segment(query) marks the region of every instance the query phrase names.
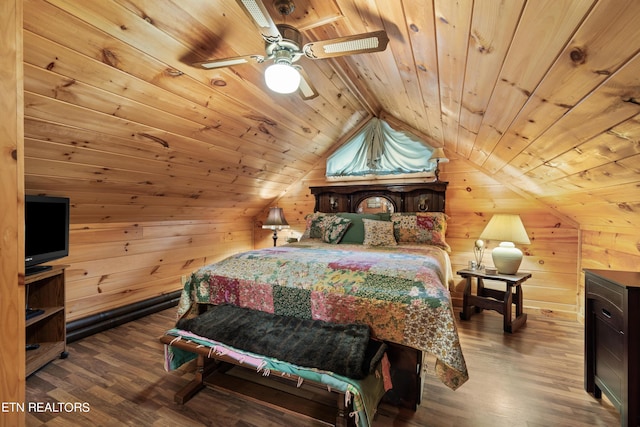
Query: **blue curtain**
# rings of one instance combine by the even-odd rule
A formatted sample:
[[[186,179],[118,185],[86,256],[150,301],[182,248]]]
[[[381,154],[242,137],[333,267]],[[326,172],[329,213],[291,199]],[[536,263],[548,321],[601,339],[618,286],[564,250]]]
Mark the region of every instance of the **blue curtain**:
[[[412,173],[430,171],[435,170],[435,163],[429,162],[433,149],[412,135],[392,129],[386,122],[374,117],[349,141],[327,159],[326,176],[357,176],[371,174],[379,175]]]

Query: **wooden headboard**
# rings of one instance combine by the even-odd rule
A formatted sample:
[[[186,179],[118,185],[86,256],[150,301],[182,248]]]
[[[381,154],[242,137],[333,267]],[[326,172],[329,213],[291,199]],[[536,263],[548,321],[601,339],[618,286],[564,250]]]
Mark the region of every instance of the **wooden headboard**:
[[[448,182],[438,181],[427,183],[352,185],[310,187],[311,192],[315,197],[314,212],[357,212],[358,205],[364,200],[371,197],[382,197],[390,201],[394,208],[394,212],[418,212],[422,211],[445,212],[445,198]]]

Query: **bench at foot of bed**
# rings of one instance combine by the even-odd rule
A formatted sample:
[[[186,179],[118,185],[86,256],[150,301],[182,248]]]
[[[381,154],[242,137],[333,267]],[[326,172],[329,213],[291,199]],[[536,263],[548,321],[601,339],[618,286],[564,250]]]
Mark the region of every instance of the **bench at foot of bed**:
[[[345,405],[345,392],[333,389],[329,390],[327,385],[292,374],[271,370],[266,377],[263,372],[257,372],[255,367],[249,366],[227,355],[212,353],[209,348],[187,340],[176,341],[176,336],[165,335],[160,338],[161,342],[179,349],[197,354],[195,378],[174,396],[174,401],[179,404],[184,404],[202,389],[207,387],[240,396],[254,402],[299,416],[324,422],[328,424],[343,427],[356,425],[354,417],[348,417],[353,405]]]

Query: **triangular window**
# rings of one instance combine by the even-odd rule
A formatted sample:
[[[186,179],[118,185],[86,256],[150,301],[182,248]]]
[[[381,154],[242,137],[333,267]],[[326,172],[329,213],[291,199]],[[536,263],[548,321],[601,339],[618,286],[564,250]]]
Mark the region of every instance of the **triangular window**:
[[[326,174],[329,177],[400,174],[430,172],[435,169],[435,163],[429,161],[434,149],[413,135],[406,132],[394,130],[384,121],[374,117],[352,138],[335,152],[327,159]]]

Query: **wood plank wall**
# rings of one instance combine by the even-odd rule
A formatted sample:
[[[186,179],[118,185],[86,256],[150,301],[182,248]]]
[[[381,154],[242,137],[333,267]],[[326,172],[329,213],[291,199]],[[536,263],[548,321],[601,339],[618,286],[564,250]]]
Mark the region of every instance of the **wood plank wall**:
[[[584,320],[584,274],[583,269],[597,269],[631,271],[640,271],[640,234],[636,229],[621,227],[617,231],[606,227],[596,227],[590,224],[590,228],[582,231],[581,236],[580,269],[578,287],[578,299],[581,304],[578,313],[580,319]]]
[[[252,220],[240,218],[233,221],[195,220],[128,223],[79,223],[74,221],[72,208],[72,224],[70,232],[70,255],[63,261],[71,265],[67,272],[66,300],[67,322],[175,291],[182,288],[181,279],[200,267],[235,253],[252,249]]]
[[[534,309],[565,316],[574,317],[577,309],[576,290],[579,244],[579,230],[576,223],[557,214],[538,202],[513,191],[477,169],[470,163],[452,157],[451,162],[444,165],[443,179],[449,181],[447,204],[447,213],[451,217],[448,238],[452,247],[452,263],[454,269],[464,267],[473,257],[472,247],[475,240],[480,235],[493,213],[516,213],[520,215],[531,241],[530,245],[518,245],[525,255],[520,269],[531,272],[534,276],[526,282],[524,289],[524,303],[528,310]],[[490,250],[499,242],[489,242],[489,248],[485,253],[484,264],[492,265]],[[455,299],[460,297],[462,283],[460,280],[454,294]]]

